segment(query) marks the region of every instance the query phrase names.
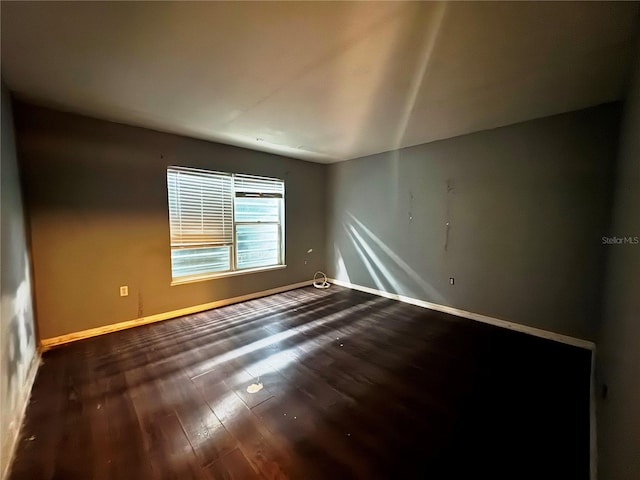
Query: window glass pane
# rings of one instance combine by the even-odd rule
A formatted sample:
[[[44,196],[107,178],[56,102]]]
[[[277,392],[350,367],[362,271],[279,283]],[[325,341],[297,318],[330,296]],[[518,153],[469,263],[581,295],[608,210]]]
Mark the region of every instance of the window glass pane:
[[[280,208],[282,199],[276,198],[235,197],[235,222],[280,222]]]
[[[172,268],[172,274],[173,278],[188,276],[199,275],[210,273],[221,272],[230,270],[230,246],[220,246],[218,247],[190,248],[175,248],[171,250]]]
[[[279,230],[279,226],[274,224],[251,224],[247,225],[236,225],[237,255],[237,269],[252,268],[279,264],[280,253]]]

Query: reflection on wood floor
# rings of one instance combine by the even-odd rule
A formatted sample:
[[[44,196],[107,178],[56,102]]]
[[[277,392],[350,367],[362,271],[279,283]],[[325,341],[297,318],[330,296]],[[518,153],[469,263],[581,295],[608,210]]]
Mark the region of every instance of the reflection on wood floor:
[[[378,479],[588,479],[589,470],[589,397],[590,355],[589,351],[334,286],[327,290],[305,288],[177,319],[85,340],[47,352],[35,384],[10,479],[98,479]],[[260,382],[264,387],[259,393],[247,393],[248,385]]]

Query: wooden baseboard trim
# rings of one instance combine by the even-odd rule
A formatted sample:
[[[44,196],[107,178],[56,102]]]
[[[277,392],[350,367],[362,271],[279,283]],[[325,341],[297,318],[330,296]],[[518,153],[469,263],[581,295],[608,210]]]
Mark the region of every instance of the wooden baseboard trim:
[[[307,286],[312,284],[312,281],[305,281],[249,294],[216,301],[152,315],[118,323],[94,328],[41,340],[40,344],[43,351],[68,343],[101,335],[135,327],[192,314],[271,295]]]
[[[7,432],[8,444],[6,448],[7,454],[7,461],[0,476],[2,480],[8,478],[11,467],[16,454],[21,429],[29,402],[33,385],[34,384],[38,369],[41,363],[41,356],[39,351],[36,351],[29,367],[21,397],[19,400],[18,415],[10,424]],[[2,439],[3,445],[6,439]]]
[[[333,284],[391,299],[414,305],[432,310],[450,314],[469,319],[520,332],[578,347],[594,351],[596,347],[593,342],[517,323],[459,309],[393,293],[391,293],[331,278],[327,280]]]

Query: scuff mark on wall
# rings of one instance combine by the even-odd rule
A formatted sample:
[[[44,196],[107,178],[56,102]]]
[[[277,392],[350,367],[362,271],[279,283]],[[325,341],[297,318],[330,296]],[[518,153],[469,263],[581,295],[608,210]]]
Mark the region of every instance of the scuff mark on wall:
[[[453,179],[447,179],[446,184],[445,214],[446,221],[445,226],[445,234],[444,249],[445,253],[448,250],[450,234],[451,226],[451,209],[452,197],[455,193],[455,183]]]
[[[444,251],[447,251],[448,249],[448,244],[450,227],[450,223],[448,221],[445,225],[445,234]]]
[[[139,290],[138,293],[138,318],[142,318],[143,316],[143,295],[141,290]]]
[[[412,192],[410,190],[409,192],[409,206],[408,215],[409,223],[412,223],[413,219],[413,203],[414,197]]]

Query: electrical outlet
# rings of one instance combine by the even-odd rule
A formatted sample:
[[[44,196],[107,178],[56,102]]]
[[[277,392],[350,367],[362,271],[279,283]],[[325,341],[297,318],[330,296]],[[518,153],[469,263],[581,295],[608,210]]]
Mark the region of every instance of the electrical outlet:
[[[120,286],[120,296],[123,297],[128,296],[128,286]]]
[[[454,277],[449,277],[449,283],[450,285],[454,285],[455,282]]]

